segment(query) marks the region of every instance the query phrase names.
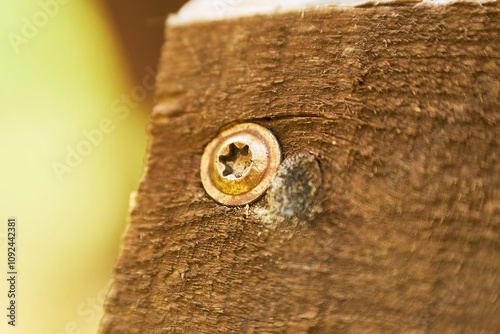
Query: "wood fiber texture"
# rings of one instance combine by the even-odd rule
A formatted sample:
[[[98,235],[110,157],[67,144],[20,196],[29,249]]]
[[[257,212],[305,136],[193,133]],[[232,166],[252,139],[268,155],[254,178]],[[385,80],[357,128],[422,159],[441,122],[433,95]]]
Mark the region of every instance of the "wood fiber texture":
[[[342,11],[333,9],[253,17],[167,28],[157,85],[157,105],[151,115],[152,142],[146,172],[140,187],[99,332],[106,333],[499,333],[500,324],[500,5],[496,3],[488,5],[454,5],[433,7],[408,5],[365,7]],[[230,208],[218,204],[206,195],[200,180],[200,161],[204,148],[224,126],[245,121],[253,122],[271,129],[281,143],[284,158],[291,158],[290,179],[284,168],[279,176],[285,185],[306,176],[321,184],[306,195],[315,197],[314,208],[291,217],[272,209],[270,194],[248,207]],[[301,168],[314,165],[310,160],[292,165],[309,154],[314,155],[321,169],[307,174]],[[300,201],[301,191],[289,194],[291,201]]]

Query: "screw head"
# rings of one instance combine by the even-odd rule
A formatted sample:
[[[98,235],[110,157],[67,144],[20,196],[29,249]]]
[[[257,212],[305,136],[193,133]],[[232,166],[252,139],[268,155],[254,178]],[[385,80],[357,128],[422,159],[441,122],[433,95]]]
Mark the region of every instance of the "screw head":
[[[239,206],[251,203],[259,198],[267,190],[275,176],[281,161],[281,151],[278,141],[271,131],[259,125],[251,123],[243,123],[222,131],[218,136],[207,145],[201,160],[201,179],[206,192],[216,201],[221,204],[231,206]]]

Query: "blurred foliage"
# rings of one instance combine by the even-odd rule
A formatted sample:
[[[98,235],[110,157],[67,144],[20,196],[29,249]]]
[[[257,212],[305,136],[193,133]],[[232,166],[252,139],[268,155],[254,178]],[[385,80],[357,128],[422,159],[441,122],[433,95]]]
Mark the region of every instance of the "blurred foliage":
[[[150,93],[152,80],[151,70],[144,69],[144,81],[147,87],[134,86],[123,51],[104,8],[98,1],[53,0],[5,0],[0,14],[0,187],[0,277],[6,275],[5,236],[7,217],[18,217],[19,226],[18,241],[18,326],[11,328],[4,319],[0,323],[0,333],[17,334],[95,333],[102,313],[102,303],[125,229],[129,194],[137,188],[142,169],[146,147],[146,129],[149,107],[145,93]],[[6,283],[3,278],[0,282],[0,307],[6,306]]]

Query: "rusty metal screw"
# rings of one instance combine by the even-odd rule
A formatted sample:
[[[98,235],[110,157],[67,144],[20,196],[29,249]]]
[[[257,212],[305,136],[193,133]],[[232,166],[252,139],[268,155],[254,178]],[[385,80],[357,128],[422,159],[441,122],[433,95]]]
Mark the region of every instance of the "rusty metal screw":
[[[259,198],[269,187],[276,173],[281,161],[281,152],[278,141],[269,130],[259,125],[251,123],[243,123],[222,131],[205,149],[201,162],[201,179],[206,192],[216,201],[227,206],[239,206],[251,203]]]

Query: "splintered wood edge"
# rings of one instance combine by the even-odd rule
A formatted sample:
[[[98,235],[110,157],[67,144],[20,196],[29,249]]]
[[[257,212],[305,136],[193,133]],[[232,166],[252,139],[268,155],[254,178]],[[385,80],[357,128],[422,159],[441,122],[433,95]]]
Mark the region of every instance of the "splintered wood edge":
[[[497,0],[191,0],[181,8],[179,12],[168,17],[167,24],[170,26],[184,25],[199,22],[214,21],[235,18],[256,15],[274,14],[297,11],[302,11],[312,9],[319,9],[329,7],[334,7],[338,9],[346,9],[365,6],[408,4],[421,5],[444,5],[456,3],[475,3],[480,5],[484,4],[497,2]]]

